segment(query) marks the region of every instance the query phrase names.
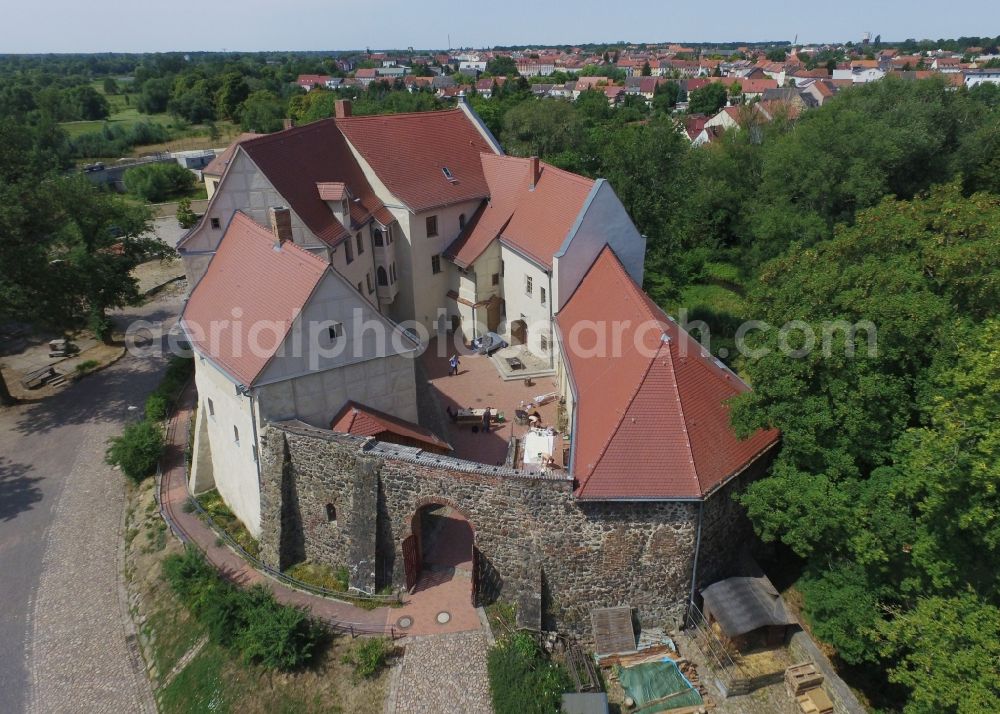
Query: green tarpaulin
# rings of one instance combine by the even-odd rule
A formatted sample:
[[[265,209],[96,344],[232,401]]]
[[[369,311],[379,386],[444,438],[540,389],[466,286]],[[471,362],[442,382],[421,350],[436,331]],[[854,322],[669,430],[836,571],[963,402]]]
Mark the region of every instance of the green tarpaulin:
[[[699,693],[682,674],[673,660],[667,658],[663,660],[645,663],[631,667],[618,669],[618,677],[627,695],[635,701],[637,706],[634,714],[647,714],[663,710],[701,705],[703,701]]]

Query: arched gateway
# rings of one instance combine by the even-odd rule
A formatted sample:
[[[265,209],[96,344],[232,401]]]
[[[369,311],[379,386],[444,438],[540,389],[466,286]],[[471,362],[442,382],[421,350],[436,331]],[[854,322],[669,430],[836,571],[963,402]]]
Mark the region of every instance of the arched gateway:
[[[403,539],[402,546],[407,590],[420,590],[443,580],[456,579],[469,579],[471,592],[472,584],[475,532],[467,516],[453,504],[444,499],[429,499],[419,504],[412,517],[410,533]]]

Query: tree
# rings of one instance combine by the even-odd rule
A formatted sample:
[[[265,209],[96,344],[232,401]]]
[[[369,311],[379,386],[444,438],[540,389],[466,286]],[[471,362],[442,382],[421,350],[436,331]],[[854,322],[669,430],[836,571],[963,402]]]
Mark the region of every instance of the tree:
[[[765,57],[772,62],[785,62],[787,55],[786,49],[778,47],[768,50]]]
[[[963,592],[955,596],[936,596],[920,600],[916,607],[885,623],[880,629],[884,637],[884,653],[899,657],[899,661],[889,672],[890,680],[905,685],[911,693],[905,712],[951,711],[966,714],[1000,710],[1000,681],[997,677],[996,664],[1000,658],[1000,609],[971,593]]]
[[[215,96],[217,114],[223,118],[230,119],[237,118],[240,106],[250,94],[250,88],[241,73],[231,72],[222,77],[221,86]]]
[[[266,90],[258,90],[249,95],[239,112],[240,124],[244,131],[253,131],[264,133],[277,131],[282,128],[285,115],[285,107],[279,98],[271,92]]]
[[[89,85],[82,85],[72,89],[72,100],[76,108],[75,112],[80,119],[87,120],[98,120],[107,118],[110,112],[109,105],[106,98]]]
[[[167,163],[151,163],[138,166],[127,170],[124,175],[124,181],[126,189],[129,193],[152,203],[158,203],[182,194],[193,188],[196,178],[193,173],[174,162]]]
[[[668,81],[657,85],[654,90],[653,105],[654,110],[663,113],[668,114],[676,105],[679,100],[681,89],[679,84],[674,81]]]
[[[519,74],[515,60],[509,56],[495,56],[488,61],[486,67],[486,73],[495,77],[499,76],[512,77],[518,76]]]
[[[726,105],[727,97],[726,87],[720,82],[713,82],[690,92],[688,112],[704,114],[711,116],[717,113]]]
[[[147,114],[156,114],[166,112],[171,89],[169,80],[164,78],[152,78],[143,83],[136,105],[139,112]]]
[[[555,100],[521,102],[507,112],[504,120],[503,143],[512,154],[522,156],[550,156],[571,149],[576,146],[581,137],[579,133],[579,118],[570,102]]]
[[[106,77],[103,81],[103,87],[105,95],[117,95],[120,90],[117,81],[112,77]]]
[[[641,76],[652,76],[652,69],[649,61],[645,61],[641,69]]]
[[[185,197],[178,202],[176,216],[179,226],[184,229],[189,229],[196,225],[200,217],[191,210],[191,202],[189,198]]]

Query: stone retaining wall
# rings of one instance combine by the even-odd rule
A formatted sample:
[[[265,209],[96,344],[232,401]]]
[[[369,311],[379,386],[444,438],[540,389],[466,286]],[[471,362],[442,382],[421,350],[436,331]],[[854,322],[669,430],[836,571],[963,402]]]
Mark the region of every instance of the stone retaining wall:
[[[285,567],[303,558],[336,566],[348,564],[353,585],[369,591],[387,584],[404,586],[402,540],[410,534],[414,514],[426,503],[449,504],[467,517],[474,530],[476,547],[487,571],[496,573],[501,598],[518,601],[524,614],[546,627],[589,635],[591,608],[632,605],[642,623],[655,626],[675,623],[682,614],[691,589],[700,502],[582,502],[573,498],[571,481],[479,473],[434,463],[433,459],[395,458],[390,454],[372,452],[365,440],[313,430],[271,426],[262,434],[262,558],[271,565]],[[721,577],[749,536],[747,522],[731,497],[731,485],[708,500],[704,506],[698,576],[701,585]],[[327,521],[327,503],[335,507],[336,521]]]

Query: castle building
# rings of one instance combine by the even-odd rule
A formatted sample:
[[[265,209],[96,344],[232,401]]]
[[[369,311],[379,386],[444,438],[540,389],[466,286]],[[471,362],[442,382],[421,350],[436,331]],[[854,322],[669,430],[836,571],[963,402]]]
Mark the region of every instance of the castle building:
[[[515,599],[527,624],[580,629],[592,608],[628,604],[652,619],[675,616],[698,587],[726,574],[749,535],[748,522],[731,494],[763,470],[780,436],[767,430],[739,440],[729,425],[728,400],[749,388],[652,302],[641,289],[645,243],[608,182],[575,175],[533,158],[508,157],[471,108],[384,116],[352,116],[349,102],[339,102],[335,117],[265,136],[241,138],[210,177],[216,183],[205,217],[178,245],[192,290],[181,319],[195,351],[199,399],[191,479],[195,493],[215,487],[261,545],[263,560],[281,569],[303,560],[348,567],[354,588],[413,587],[434,560],[428,524],[444,512],[467,523],[468,541],[453,546],[476,601]]]

